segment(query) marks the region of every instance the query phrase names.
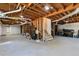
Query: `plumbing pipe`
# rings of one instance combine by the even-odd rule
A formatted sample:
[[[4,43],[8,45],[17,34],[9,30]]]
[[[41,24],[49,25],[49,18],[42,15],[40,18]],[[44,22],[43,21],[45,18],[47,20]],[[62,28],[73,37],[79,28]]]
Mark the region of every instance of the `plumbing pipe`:
[[[20,22],[21,24],[19,25],[23,25],[29,22],[26,21],[24,22]]]
[[[0,17],[1,18],[6,18],[11,19],[20,20],[24,21],[23,20],[27,18],[16,17],[12,17],[4,16],[5,17]]]
[[[0,13],[4,15],[13,13],[18,12],[20,12],[22,9],[20,6],[18,10],[16,10],[3,13]]]
[[[14,19],[18,20],[22,18],[18,17],[13,17],[3,16],[5,17],[0,17],[1,18],[3,18]]]
[[[25,25],[23,24],[31,23],[31,19],[27,18],[28,19],[24,18],[17,17],[13,17],[3,16],[5,17],[0,17],[0,18],[4,18],[13,19],[24,21],[23,23],[22,21],[20,25]]]
[[[0,13],[0,17],[3,17],[7,14],[15,13],[16,12],[21,12],[19,11],[24,10],[25,6],[24,5],[22,9],[20,6],[18,10],[15,10],[3,13]]]
[[[20,5],[20,3],[18,3],[16,7],[16,9],[18,9]]]
[[[21,20],[25,22],[21,22],[21,24],[20,25],[24,25],[24,24],[27,24],[28,23],[31,24],[31,19],[27,19],[27,20]],[[28,21],[29,20],[29,21]]]
[[[25,8],[25,5],[23,8],[19,7],[19,9],[7,12],[3,13],[0,13],[0,17],[3,17],[7,14],[16,13],[14,12],[19,12]]]
[[[53,22],[57,22],[67,18],[79,13],[79,8],[78,8],[69,14],[57,20],[51,21]]]
[[[22,18],[24,17],[20,18],[22,17],[13,17],[3,16],[5,17],[0,17],[1,18],[13,19],[18,20],[25,21],[23,22],[27,21],[31,22],[31,19],[27,18]]]

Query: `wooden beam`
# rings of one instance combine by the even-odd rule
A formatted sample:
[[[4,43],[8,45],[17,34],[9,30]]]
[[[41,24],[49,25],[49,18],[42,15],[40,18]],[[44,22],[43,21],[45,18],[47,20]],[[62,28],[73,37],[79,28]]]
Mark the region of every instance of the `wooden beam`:
[[[55,16],[55,17],[52,18],[55,20],[57,20],[59,18]]]
[[[68,14],[71,12],[69,11],[65,12]]]
[[[34,10],[40,13],[41,14],[45,15],[47,13],[37,10],[39,9],[37,9],[33,7],[29,7],[29,8]]]
[[[62,8],[63,10],[64,8],[64,7],[62,3],[60,3],[60,5]]]
[[[61,17],[63,17],[63,15],[61,14],[57,14]]]
[[[35,6],[39,6],[35,4],[33,7],[29,7],[29,9],[31,9],[35,11],[39,14],[40,14],[40,16],[47,14],[44,12],[45,11],[39,10],[36,8],[35,7]],[[40,6],[40,8],[41,8],[41,7]]]
[[[50,6],[52,5],[48,3],[48,6],[53,8],[54,9],[49,9],[48,14],[52,13],[53,12],[58,11],[52,6]]]
[[[31,6],[32,4],[33,3],[28,3],[28,4],[27,8]]]
[[[67,9],[62,9],[57,12],[55,12],[48,14],[47,15],[42,17],[42,18],[52,16],[62,13],[68,11],[75,9],[79,7],[79,4],[74,5],[76,6],[71,5],[66,8]],[[41,18],[41,17],[40,16],[40,18]]]
[[[74,3],[63,3],[63,5],[65,8]]]
[[[25,10],[30,12],[35,14],[34,15],[41,17],[42,15],[41,14],[30,9]]]
[[[28,12],[24,12],[25,14],[31,16],[31,18],[37,18],[39,16],[35,15],[33,15],[35,14],[30,12],[26,11]]]
[[[79,16],[70,18],[68,19],[76,18],[79,18]],[[74,20],[75,20],[76,19],[74,19]]]
[[[56,17],[48,17],[52,19],[50,20],[56,20]]]
[[[39,4],[33,4],[35,5],[39,8],[42,9],[41,5]]]
[[[28,3],[28,5],[27,5],[24,3],[20,4],[26,6],[26,8],[29,8],[32,4],[33,3]]]
[[[39,10],[34,9],[34,8],[30,7],[32,3],[29,3],[28,6],[26,6],[26,4],[21,4],[27,7],[27,9],[24,10],[31,12],[31,13],[34,13],[34,15],[36,15],[40,17],[42,16],[40,13],[36,12],[34,12]],[[35,10],[35,11],[34,10]],[[42,12],[41,12],[42,13]]]
[[[1,24],[3,24],[1,20],[0,23]]]
[[[76,8],[79,7],[79,4],[75,6],[71,5],[69,6],[65,9],[66,10],[62,9],[57,12],[52,13],[45,16],[43,17],[48,17],[52,15],[52,16],[55,15],[68,11]]]
[[[75,17],[74,17],[66,19],[68,22],[68,23],[79,22],[79,16]]]
[[[64,12],[63,14],[66,15],[68,14]]]
[[[43,8],[41,4],[35,4],[33,5],[37,6],[40,10],[41,11],[45,13],[49,13],[44,10],[44,6]]]
[[[56,16],[58,19],[61,18],[60,16],[56,15]]]

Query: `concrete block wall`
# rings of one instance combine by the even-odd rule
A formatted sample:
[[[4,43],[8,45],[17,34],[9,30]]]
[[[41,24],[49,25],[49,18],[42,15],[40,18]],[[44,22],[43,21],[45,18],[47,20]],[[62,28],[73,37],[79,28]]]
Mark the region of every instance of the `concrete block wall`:
[[[77,35],[79,28],[79,22],[77,23],[72,23],[61,25],[58,26],[59,29],[73,29],[74,30],[74,34]]]
[[[18,25],[0,25],[0,35],[4,35],[15,34],[20,34],[20,26]]]

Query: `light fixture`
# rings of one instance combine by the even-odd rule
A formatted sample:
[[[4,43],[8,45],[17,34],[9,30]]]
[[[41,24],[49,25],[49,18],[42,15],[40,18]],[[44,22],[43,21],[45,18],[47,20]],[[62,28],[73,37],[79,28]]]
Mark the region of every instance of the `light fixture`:
[[[53,7],[50,7],[50,9],[53,9]]]
[[[47,3],[44,7],[45,11],[49,11],[50,10],[54,8],[49,5]]]
[[[20,15],[21,18],[23,18],[23,15]]]
[[[65,22],[67,23],[70,22],[66,20]]]
[[[49,11],[48,10],[50,9],[49,6],[45,5],[44,9],[45,7],[45,10]]]
[[[4,17],[5,16],[1,10],[0,13],[0,17]]]
[[[19,23],[19,21],[16,21],[16,23]]]

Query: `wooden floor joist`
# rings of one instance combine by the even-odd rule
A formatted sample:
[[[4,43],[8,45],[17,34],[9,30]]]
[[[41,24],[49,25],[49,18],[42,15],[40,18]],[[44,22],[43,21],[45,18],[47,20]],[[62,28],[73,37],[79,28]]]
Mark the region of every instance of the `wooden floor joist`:
[[[56,12],[54,12],[42,17],[39,18],[42,18],[52,16],[62,13],[68,11],[75,9],[79,7],[79,4],[74,5],[76,6],[71,5],[69,6],[65,9],[60,10]]]
[[[9,4],[11,3],[7,4],[9,3],[5,4],[4,2],[4,4],[0,4],[0,10],[4,12],[12,10],[16,10],[16,8],[23,7],[24,8],[21,12],[17,13],[14,13],[10,14],[12,15],[8,14],[9,17],[13,17],[13,20],[14,18],[15,20],[14,16],[15,17],[17,18],[15,19],[19,19],[17,17],[20,17],[18,16],[20,15],[24,15],[22,16],[27,17],[33,20],[39,19],[43,18],[41,19],[46,18],[50,18],[52,20],[56,20],[70,13],[77,8],[79,8],[79,3],[74,3],[76,4],[72,3],[15,3]],[[48,4],[48,10],[45,10],[45,6],[47,6]],[[51,9],[51,7],[52,7],[52,8]],[[21,14],[21,13],[22,13],[23,14]],[[71,17],[72,17],[72,16],[71,15]],[[73,17],[74,17],[74,16],[73,15]],[[5,18],[5,20],[6,20],[6,19]],[[17,20],[16,20],[16,21],[17,21]]]

